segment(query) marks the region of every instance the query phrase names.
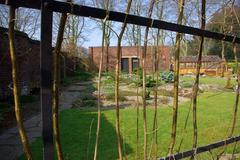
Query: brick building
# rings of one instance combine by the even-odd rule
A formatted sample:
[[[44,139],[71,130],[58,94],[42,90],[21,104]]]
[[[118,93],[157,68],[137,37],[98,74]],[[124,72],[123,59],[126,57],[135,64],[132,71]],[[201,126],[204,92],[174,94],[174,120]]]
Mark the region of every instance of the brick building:
[[[141,67],[141,58],[143,47],[127,46],[122,46],[121,53],[121,71],[131,74],[134,69],[135,68],[140,65]],[[103,71],[113,71],[115,68],[116,63],[116,59],[117,47],[113,46],[112,46],[108,48],[108,52],[104,55],[103,62]],[[171,48],[168,46],[160,46],[159,49],[160,53],[159,66],[159,70],[162,71],[169,70],[171,55],[170,57],[170,52]],[[94,70],[98,70],[100,59],[101,51],[101,47],[89,47],[89,55],[90,61],[94,67]],[[152,46],[148,46],[147,50],[146,59],[146,71],[149,73],[153,71],[154,71],[155,67],[153,61],[154,63],[154,57],[156,49],[156,47]]]

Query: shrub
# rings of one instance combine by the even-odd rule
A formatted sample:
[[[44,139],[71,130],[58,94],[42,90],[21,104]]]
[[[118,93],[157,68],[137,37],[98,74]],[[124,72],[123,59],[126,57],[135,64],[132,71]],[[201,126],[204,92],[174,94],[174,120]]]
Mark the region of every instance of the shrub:
[[[233,69],[233,73],[236,74],[237,73],[237,69],[236,64],[235,62],[230,62],[232,63],[228,63],[228,67],[232,68]],[[239,66],[240,64],[240,63],[238,64]],[[240,71],[240,68],[239,69]]]
[[[156,80],[154,80],[152,76],[147,76],[146,79],[146,86],[147,88],[151,88],[155,86],[156,84]],[[135,78],[134,80],[133,78],[133,82],[136,86],[141,87],[142,85],[142,78],[140,77],[139,79]],[[161,85],[161,80],[159,80],[158,83],[158,85]]]
[[[146,91],[145,99],[150,99],[150,92],[151,91],[147,90]]]
[[[171,72],[162,72],[160,75],[160,79],[166,83],[172,83],[174,80],[174,73],[170,71]]]
[[[108,71],[110,72],[106,72],[102,73],[102,76],[107,77],[105,78],[109,79],[115,80],[115,73],[112,71]]]
[[[133,70],[133,74],[139,76],[141,80],[142,78],[142,68],[136,68]]]
[[[152,76],[148,76],[146,80],[146,87],[151,88],[155,86],[156,84],[156,80],[154,80]]]

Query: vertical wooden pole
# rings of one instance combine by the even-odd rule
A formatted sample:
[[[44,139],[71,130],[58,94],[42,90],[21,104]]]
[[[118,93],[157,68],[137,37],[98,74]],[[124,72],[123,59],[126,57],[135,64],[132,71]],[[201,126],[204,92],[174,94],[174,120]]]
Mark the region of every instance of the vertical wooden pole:
[[[53,14],[51,10],[50,9],[50,2],[52,2],[52,0],[41,0],[41,36],[40,55],[41,83],[41,94],[40,92],[41,100],[41,104],[42,122],[42,126],[43,148],[43,158],[46,160],[52,160],[53,158],[53,149],[54,151],[53,144],[53,131],[52,110],[52,77],[52,24],[52,18]]]

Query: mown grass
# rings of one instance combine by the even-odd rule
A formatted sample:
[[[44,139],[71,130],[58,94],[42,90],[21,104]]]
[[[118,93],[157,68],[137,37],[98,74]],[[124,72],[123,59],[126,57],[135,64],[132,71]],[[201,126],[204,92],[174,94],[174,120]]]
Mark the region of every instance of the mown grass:
[[[226,77],[222,78],[218,77],[210,77],[206,76],[208,77],[200,77],[200,84],[214,84],[221,85],[222,87],[226,86],[227,82],[227,78]],[[183,76],[181,76],[180,79],[181,80],[185,82],[191,82],[193,83],[195,79],[195,77]],[[236,79],[235,77],[235,79],[231,79],[231,83],[232,85],[236,85],[237,84]]]
[[[65,160],[84,160],[93,159],[93,154],[94,150],[97,120],[97,112],[94,110],[69,109],[62,112],[60,119],[61,136]],[[208,93],[210,92],[202,94],[199,98],[198,113],[198,145],[201,146],[226,138],[230,124],[231,124],[232,111],[235,97],[233,93]],[[99,150],[99,154],[98,159],[105,160],[117,159],[118,157],[115,132],[115,110],[102,110],[100,135]],[[122,133],[124,153],[127,159],[135,159],[136,145],[136,108],[129,108],[120,110],[121,131]],[[160,107],[158,110],[158,156],[166,156],[168,147],[170,141],[170,137],[172,114],[172,107]],[[184,139],[181,151],[192,148],[192,143],[193,131],[192,127],[191,112],[185,135],[182,131],[189,108],[189,102],[180,106],[179,110],[178,125],[178,134],[177,138],[176,149],[178,148],[182,135]],[[37,139],[32,145],[33,154],[35,159],[42,159],[42,143],[40,139]],[[147,111],[148,134],[149,142],[151,141],[152,131],[151,133],[154,110],[150,107]],[[143,151],[143,130],[142,109],[140,112],[139,126],[140,125],[139,131],[140,135],[140,154],[142,157]],[[209,152],[199,155],[202,159],[212,159]],[[239,135],[240,131],[240,123],[238,123],[235,131],[235,135]],[[214,155],[223,150],[223,148],[212,151]],[[231,153],[232,149],[231,145],[227,148],[227,152]],[[240,153],[240,146],[238,143],[236,152]],[[240,121],[240,115],[238,115],[237,123]],[[24,159],[23,156],[19,159]]]

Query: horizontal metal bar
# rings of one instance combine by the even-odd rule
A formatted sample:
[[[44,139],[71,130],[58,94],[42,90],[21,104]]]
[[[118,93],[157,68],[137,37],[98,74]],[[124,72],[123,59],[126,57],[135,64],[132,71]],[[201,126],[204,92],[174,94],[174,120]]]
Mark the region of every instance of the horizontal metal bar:
[[[185,151],[181,153],[174,154],[166,157],[160,158],[158,159],[161,160],[177,160],[189,157],[195,155],[193,154],[198,154],[209,151],[213,149],[214,149],[225,146],[226,145],[236,142],[240,141],[240,136],[235,136],[237,137],[232,137],[222,141],[206,145],[206,146],[199,147],[194,150],[195,149],[188,150],[190,151]]]
[[[80,16],[86,17],[90,17],[100,19],[104,19],[106,16],[108,12],[109,16],[108,20],[119,22],[124,22],[126,16],[127,16],[127,20],[125,21],[129,24],[133,24],[143,26],[150,26],[151,28],[155,28],[167,30],[175,32],[183,33],[198,36],[203,36],[209,38],[231,42],[239,43],[240,45],[240,38],[238,37],[227,35],[220,33],[209,31],[187,26],[181,25],[160,20],[143,17],[134,15],[128,15],[124,13],[112,11],[107,12],[106,10],[92,7],[74,4],[69,3],[65,2],[54,1],[50,4],[45,4],[52,8],[53,11],[58,12],[65,13],[69,13]],[[40,3],[39,1],[29,0],[18,0],[20,1],[12,0],[8,0],[8,5],[14,5],[18,7],[25,7],[29,8],[40,9]],[[0,4],[4,4],[5,0],[0,0]]]

